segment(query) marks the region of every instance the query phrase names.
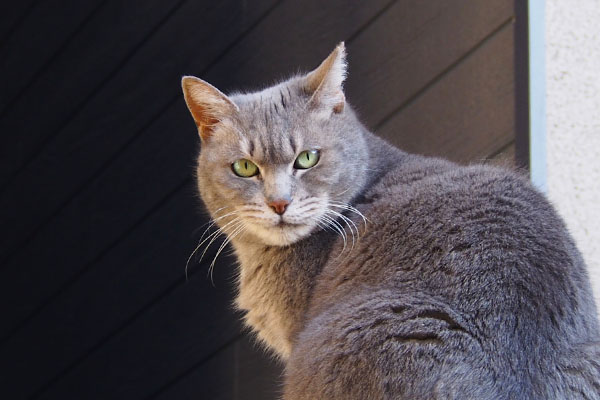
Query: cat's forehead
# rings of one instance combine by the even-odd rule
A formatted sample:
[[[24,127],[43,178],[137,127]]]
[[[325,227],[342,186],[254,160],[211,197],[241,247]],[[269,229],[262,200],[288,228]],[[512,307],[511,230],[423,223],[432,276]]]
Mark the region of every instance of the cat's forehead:
[[[287,121],[297,115],[306,111],[306,95],[302,89],[292,80],[252,93],[234,94],[231,97],[238,107],[240,113],[243,118],[250,121],[257,126],[266,126]]]
[[[295,156],[305,137],[301,128],[302,116],[306,114],[305,103],[304,99],[299,99],[294,87],[288,84],[281,84],[255,93],[232,95],[232,99],[239,108],[240,133],[243,137],[240,143],[249,154],[270,163],[289,163]]]

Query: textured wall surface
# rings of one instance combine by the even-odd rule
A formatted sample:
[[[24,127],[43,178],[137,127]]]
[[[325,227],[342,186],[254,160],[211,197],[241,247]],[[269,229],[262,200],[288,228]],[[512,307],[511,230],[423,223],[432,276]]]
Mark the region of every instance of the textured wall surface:
[[[600,0],[580,0],[576,2],[563,0],[547,0],[546,5],[546,46],[547,87],[548,187],[550,198],[564,218],[586,260],[592,278],[597,304],[600,304],[600,204]]]

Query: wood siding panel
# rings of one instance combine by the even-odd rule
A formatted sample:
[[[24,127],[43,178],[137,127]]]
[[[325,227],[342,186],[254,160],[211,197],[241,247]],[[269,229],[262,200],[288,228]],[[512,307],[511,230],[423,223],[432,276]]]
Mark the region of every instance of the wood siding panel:
[[[32,161],[54,135],[112,78],[135,53],[144,42],[151,39],[152,33],[156,31],[170,14],[180,6],[181,2],[171,2],[167,8],[164,1],[158,0],[145,1],[142,8],[137,2],[107,1],[90,19],[81,30],[53,60],[35,78],[34,84],[27,87],[15,103],[11,104],[9,112],[0,119],[0,130],[5,140],[15,144],[12,146],[0,146],[0,189],[4,187],[26,163]],[[61,107],[52,107],[51,104],[61,104]],[[128,17],[115,18],[115,14]]]
[[[350,78],[347,87],[348,97],[364,121],[370,128],[375,129],[414,96],[424,90],[430,82],[444,73],[477,45],[496,28],[506,23],[513,15],[513,0],[497,0],[481,2],[467,2],[463,0],[415,1],[399,1],[384,15],[356,39],[349,48]]]
[[[283,391],[284,375],[282,371],[283,365],[277,362],[272,354],[258,344],[254,343],[252,338],[245,336],[236,343],[236,387],[235,400],[258,399],[281,399]],[[200,386],[196,386],[196,391],[200,390]],[[260,371],[259,375],[256,371]]]
[[[120,332],[103,343],[102,347],[93,352],[41,394],[38,399],[140,399],[150,396],[175,379],[200,361],[210,358],[213,353],[236,338],[240,329],[239,323],[230,311],[231,287],[225,286],[207,296],[205,288],[211,285],[203,273],[192,276],[187,284],[183,283],[161,301],[152,306]]]
[[[175,384],[169,384],[162,388],[154,395],[149,398],[157,400],[196,400],[200,399],[221,400],[230,400],[237,399],[235,379],[236,371],[236,364],[237,342],[230,344],[222,350],[213,355],[209,358],[177,379]]]
[[[89,266],[101,255],[106,252],[158,207],[166,196],[191,179],[193,161],[198,150],[198,139],[184,101],[180,99],[150,127],[138,140],[134,142],[97,178],[49,223],[38,232],[35,239],[31,242],[6,265],[0,285],[0,310],[4,317],[0,338],[27,319],[40,305],[45,303],[66,284],[79,276],[82,272],[94,267]],[[36,271],[20,268],[18,266],[30,263],[41,265],[50,259],[52,267]],[[198,214],[197,209],[191,206],[184,209],[192,220]],[[194,190],[188,190],[189,198],[195,198]],[[71,251],[56,252],[60,248],[67,248]],[[26,296],[21,296],[28,288],[31,293]],[[83,283],[84,291],[89,283]],[[192,234],[188,230],[186,238]],[[194,199],[196,205],[200,202]]]
[[[517,168],[516,151],[516,146],[514,140],[506,146],[489,157],[488,161],[495,165],[510,168]]]
[[[269,18],[270,22],[261,25],[247,35],[241,43],[236,47],[236,51],[229,52],[217,66],[219,72],[200,76],[226,93],[241,90],[256,90],[291,76],[300,71],[307,72],[317,67],[341,40],[352,42],[356,36],[366,29],[393,4],[393,0],[350,1],[338,0],[323,1],[308,0],[301,3],[290,1],[282,3]],[[189,74],[197,74],[201,71],[185,69]]]
[[[217,353],[206,362],[194,367],[178,380],[174,382],[159,393],[156,399],[160,400],[181,399],[195,399],[199,398],[217,400],[277,399],[281,397],[283,382],[283,376],[280,364],[275,361],[272,356],[253,341],[248,335],[244,335],[232,344]]]
[[[2,53],[3,47],[9,39],[17,30],[32,10],[36,0],[24,0],[20,1],[3,2],[2,12],[0,14],[0,54]]]
[[[185,270],[186,260],[194,248],[195,242],[190,234],[202,224],[194,212],[196,201],[193,196],[193,188],[188,184],[167,199],[160,212],[144,220],[136,230],[135,234],[122,239],[113,248],[90,265],[83,265],[85,269],[75,284],[65,288],[19,331],[0,347],[0,359],[12,367],[0,375],[0,386],[9,393],[31,394],[52,382],[55,378],[71,368],[99,344],[113,336],[137,315],[177,286],[192,285],[198,296],[204,296],[207,300],[197,303],[198,307],[222,307],[223,317],[233,321],[236,319],[229,306],[233,289],[226,283],[233,270],[227,264],[228,260],[224,257],[215,276],[216,288],[207,277],[208,263],[214,258],[216,247],[211,247],[202,265],[190,264],[189,276],[200,275],[192,281],[185,283]],[[220,304],[211,304],[213,297],[227,300]]]
[[[408,152],[445,157],[458,162],[480,161],[507,144],[514,138],[514,60],[512,51],[513,45],[513,22],[508,22],[499,32],[488,39],[473,53],[454,69],[380,127],[377,133]]]
[[[1,80],[0,95],[0,116],[4,114],[11,102],[15,100],[22,90],[28,86],[45,67],[46,63],[62,50],[64,45],[86,24],[93,13],[98,11],[102,4],[102,0],[90,0],[86,1],[76,0],[50,0],[38,2],[9,38],[0,51],[0,76],[7,77]]]

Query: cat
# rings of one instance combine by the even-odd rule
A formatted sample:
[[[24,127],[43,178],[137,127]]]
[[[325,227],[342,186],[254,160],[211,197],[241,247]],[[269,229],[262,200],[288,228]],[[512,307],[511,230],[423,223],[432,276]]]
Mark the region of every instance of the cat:
[[[234,93],[227,96],[208,83],[189,75],[182,78],[183,95],[202,139],[196,177],[200,196],[216,224],[231,242],[239,263],[239,291],[236,304],[260,340],[285,363],[283,399],[600,399],[600,349],[596,311],[584,263],[564,225],[544,196],[517,172],[488,165],[461,166],[445,160],[407,154],[374,135],[363,126],[344,97],[343,84],[346,74],[346,52],[343,42],[315,70],[254,93]]]

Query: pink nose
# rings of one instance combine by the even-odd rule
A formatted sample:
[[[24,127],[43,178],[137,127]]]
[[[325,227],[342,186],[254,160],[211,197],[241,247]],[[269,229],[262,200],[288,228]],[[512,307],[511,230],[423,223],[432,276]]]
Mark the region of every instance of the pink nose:
[[[285,212],[287,207],[290,203],[290,201],[283,199],[278,199],[280,200],[275,200],[268,202],[269,207],[271,207],[274,211],[276,213],[282,216]]]

